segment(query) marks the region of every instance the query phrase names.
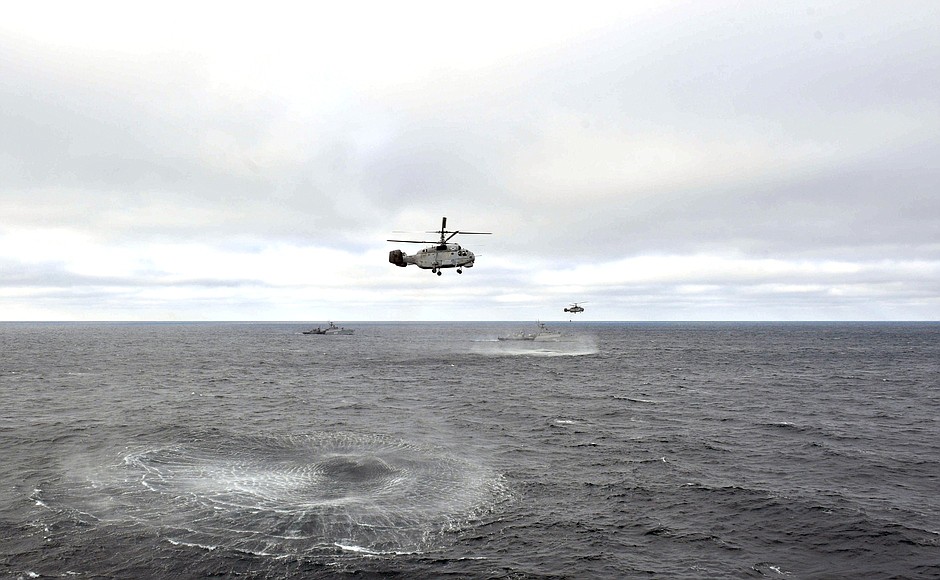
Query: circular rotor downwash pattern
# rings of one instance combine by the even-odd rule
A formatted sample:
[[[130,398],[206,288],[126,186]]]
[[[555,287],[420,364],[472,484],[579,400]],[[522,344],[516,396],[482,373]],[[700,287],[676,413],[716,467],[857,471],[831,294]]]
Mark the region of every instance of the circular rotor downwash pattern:
[[[346,433],[325,433],[290,437],[227,438],[217,435],[181,443],[134,451],[124,457],[123,464],[109,469],[108,474],[97,473],[92,483],[99,500],[104,492],[108,501],[97,501],[86,510],[104,520],[131,518],[137,522],[157,526],[170,541],[214,548],[223,547],[263,554],[297,553],[326,548],[382,553],[425,551],[442,543],[445,533],[458,531],[491,510],[508,496],[500,476],[474,463],[434,450],[387,438]]]

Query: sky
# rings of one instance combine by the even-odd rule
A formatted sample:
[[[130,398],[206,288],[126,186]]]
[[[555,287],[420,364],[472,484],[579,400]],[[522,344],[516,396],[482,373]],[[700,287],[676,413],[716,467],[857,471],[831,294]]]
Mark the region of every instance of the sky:
[[[582,301],[582,321],[765,320],[940,320],[940,11],[934,1],[620,2],[56,2],[40,1],[7,5],[0,23],[0,320],[137,321],[380,321],[569,320],[563,307]],[[389,250],[417,251],[422,245],[386,242],[437,229],[445,215],[450,229],[493,232],[453,239],[477,253],[476,265],[462,274],[396,267],[388,262]]]

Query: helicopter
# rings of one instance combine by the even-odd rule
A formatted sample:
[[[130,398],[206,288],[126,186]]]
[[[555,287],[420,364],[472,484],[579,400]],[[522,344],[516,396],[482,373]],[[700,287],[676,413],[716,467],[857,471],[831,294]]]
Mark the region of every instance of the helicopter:
[[[564,312],[571,313],[580,313],[584,311],[583,307],[578,304],[582,303],[575,302],[568,307],[564,308]]]
[[[443,216],[440,230],[430,231],[426,233],[440,233],[440,239],[436,242],[430,241],[402,240],[392,239],[386,240],[391,242],[432,244],[413,255],[409,255],[400,250],[392,250],[389,254],[389,262],[403,268],[412,264],[422,269],[428,269],[440,276],[444,268],[456,268],[458,274],[462,274],[464,268],[469,268],[474,265],[475,257],[473,252],[449,241],[459,233],[481,235],[491,234],[491,232],[446,231],[447,218]]]

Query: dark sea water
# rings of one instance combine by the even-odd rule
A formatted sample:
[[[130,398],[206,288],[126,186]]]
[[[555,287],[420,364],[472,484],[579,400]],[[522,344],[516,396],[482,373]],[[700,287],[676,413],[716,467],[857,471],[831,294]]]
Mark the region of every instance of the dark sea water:
[[[500,343],[495,337],[535,326],[518,323],[354,324],[355,336],[303,336],[308,324],[210,323],[174,324],[0,323],[0,575],[13,578],[373,578],[894,578],[940,578],[940,324],[598,324],[554,323],[569,339],[558,343]]]

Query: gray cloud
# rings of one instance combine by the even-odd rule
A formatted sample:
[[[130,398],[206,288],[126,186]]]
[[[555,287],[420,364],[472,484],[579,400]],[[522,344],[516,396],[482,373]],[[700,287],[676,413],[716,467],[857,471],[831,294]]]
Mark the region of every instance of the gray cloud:
[[[446,214],[455,228],[495,231],[493,238],[465,240],[491,260],[487,271],[472,271],[499,296],[579,291],[578,282],[541,289],[531,279],[542,268],[565,270],[645,256],[721,255],[743,260],[842,261],[863,264],[921,260],[928,270],[940,259],[938,176],[940,109],[936,97],[940,50],[932,4],[752,8],[695,4],[618,19],[571,42],[506,55],[475,66],[430,60],[421,51],[381,53],[379,45],[353,58],[345,69],[299,39],[293,49],[315,55],[290,70],[301,87],[224,84],[210,55],[187,50],[132,53],[62,47],[0,31],[3,74],[0,84],[0,229],[65,228],[114,244],[184,242],[220,249],[279,243],[372,252],[396,229],[432,230]],[[614,297],[643,296],[652,309],[667,296],[717,312],[731,303],[763,306],[802,303],[807,311],[855,301],[831,290],[842,282],[879,292],[893,283],[890,267],[871,269],[869,281],[814,276],[821,290],[789,293],[779,287],[808,280],[698,277],[707,292],[687,295],[676,283],[605,285]],[[6,263],[3,286],[106,285],[107,280],[68,279],[68,269],[45,262]],[[902,273],[909,285],[887,294],[906,305],[936,289],[918,278],[916,270]],[[191,278],[183,286],[240,285],[236,276],[214,281]],[[161,285],[157,273],[125,277],[134,286]],[[256,77],[258,61],[246,63],[245,77]],[[347,50],[370,39],[351,34]],[[915,310],[938,313],[934,302]]]

